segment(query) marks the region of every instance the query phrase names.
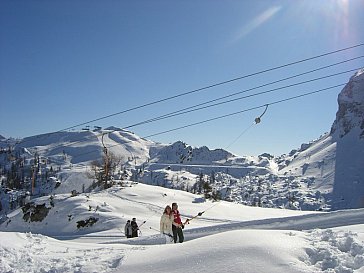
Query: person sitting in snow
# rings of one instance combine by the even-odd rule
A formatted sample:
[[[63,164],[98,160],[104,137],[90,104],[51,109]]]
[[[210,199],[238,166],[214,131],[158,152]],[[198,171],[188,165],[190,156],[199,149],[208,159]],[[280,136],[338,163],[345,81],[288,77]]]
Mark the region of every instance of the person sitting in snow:
[[[183,230],[184,226],[181,220],[179,210],[178,212],[178,207],[177,203],[172,203],[172,214],[174,219],[173,222],[172,228],[174,243],[177,243],[177,236],[179,240],[179,243],[182,243],[184,240]]]
[[[160,220],[160,233],[166,236],[166,241],[168,242],[173,237],[172,235],[173,233],[172,228],[174,217],[173,219],[172,210],[171,208],[168,204],[165,208]]]
[[[131,238],[132,236],[132,232],[131,221],[129,220],[127,220],[124,230],[125,231],[125,235],[127,238]]]
[[[138,232],[139,228],[137,222],[136,223],[136,218],[133,218],[131,222],[132,233],[132,237],[131,235],[132,239],[134,237],[138,237]]]

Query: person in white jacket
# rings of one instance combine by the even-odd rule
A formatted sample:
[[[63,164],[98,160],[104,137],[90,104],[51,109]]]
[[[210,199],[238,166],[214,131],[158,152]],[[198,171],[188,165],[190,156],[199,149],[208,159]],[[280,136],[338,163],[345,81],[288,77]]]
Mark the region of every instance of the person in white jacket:
[[[166,242],[167,242],[171,241],[171,237],[173,241],[173,237],[172,227],[173,223],[173,216],[171,207],[168,204],[165,208],[160,220],[160,233],[166,237]]]

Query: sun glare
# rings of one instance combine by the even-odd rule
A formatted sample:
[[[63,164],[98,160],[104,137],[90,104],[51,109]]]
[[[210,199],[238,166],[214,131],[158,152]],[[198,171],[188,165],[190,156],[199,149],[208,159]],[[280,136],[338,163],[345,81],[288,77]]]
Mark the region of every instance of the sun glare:
[[[344,39],[352,39],[356,33],[350,32],[349,20],[350,18],[349,10],[350,0],[328,0],[326,1],[303,1],[298,5],[294,6],[297,14],[303,21],[307,27],[307,29],[311,30],[323,26],[330,29],[330,31],[334,32],[333,39],[336,41]]]

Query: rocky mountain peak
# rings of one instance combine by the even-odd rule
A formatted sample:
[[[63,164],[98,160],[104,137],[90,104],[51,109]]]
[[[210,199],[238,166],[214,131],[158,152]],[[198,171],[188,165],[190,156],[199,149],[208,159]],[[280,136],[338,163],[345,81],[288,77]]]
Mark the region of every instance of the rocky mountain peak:
[[[336,119],[333,124],[331,130],[331,135],[336,139],[342,138],[350,132],[354,131],[359,133],[360,138],[364,138],[364,68],[362,68],[354,75],[353,75],[349,81],[340,93],[338,97],[338,103],[339,107],[336,115]]]

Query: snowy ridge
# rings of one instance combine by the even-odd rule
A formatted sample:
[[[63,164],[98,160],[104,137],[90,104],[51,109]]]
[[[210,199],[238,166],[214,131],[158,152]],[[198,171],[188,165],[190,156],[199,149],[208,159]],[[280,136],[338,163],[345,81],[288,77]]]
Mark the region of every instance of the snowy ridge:
[[[128,163],[134,165],[139,165],[147,161],[149,157],[149,147],[156,145],[154,142],[143,139],[133,133],[126,131],[120,129],[104,135],[104,143],[106,147],[110,147],[110,152],[119,157],[120,157],[123,163]],[[99,139],[101,143],[101,135]]]
[[[234,155],[222,149],[211,150],[206,146],[198,148],[192,147],[181,141],[179,141],[169,145],[161,148],[157,150],[152,148],[151,155],[153,155],[153,162],[166,163],[182,163],[205,164],[217,163],[219,162],[224,163],[230,158]]]
[[[60,164],[68,163],[77,164],[87,162],[100,157],[102,151],[96,133],[87,131],[83,131],[79,132],[59,132],[40,135],[25,138],[16,145],[15,150],[19,147],[23,147],[33,154],[37,154],[41,156],[49,158]],[[68,157],[67,160],[60,160],[61,155],[62,156]]]

